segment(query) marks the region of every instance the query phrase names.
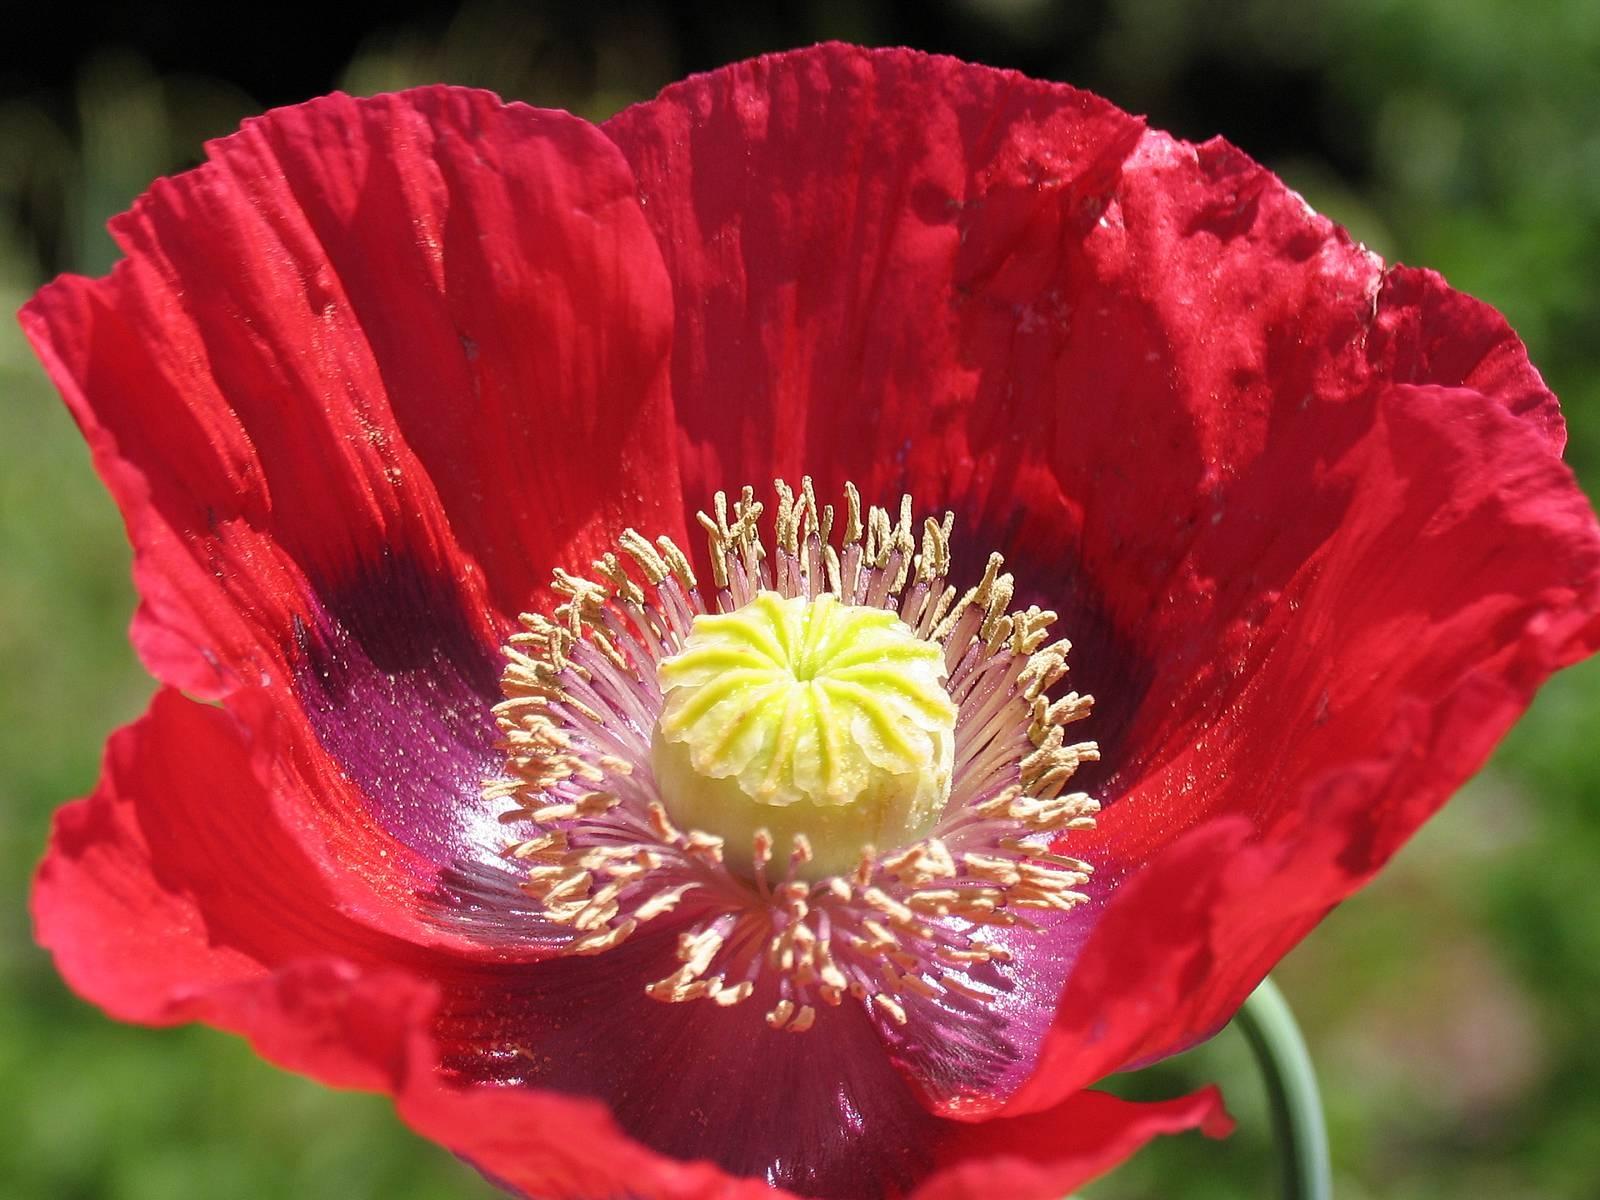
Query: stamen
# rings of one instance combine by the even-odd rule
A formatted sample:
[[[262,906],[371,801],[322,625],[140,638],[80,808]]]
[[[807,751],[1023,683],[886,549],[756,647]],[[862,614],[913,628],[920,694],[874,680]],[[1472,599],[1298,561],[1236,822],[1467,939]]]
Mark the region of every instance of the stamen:
[[[758,526],[765,509],[747,486],[734,501],[720,491],[698,521],[706,536],[711,593],[703,594],[689,557],[667,537],[651,540],[629,528],[586,578],[558,570],[553,584],[560,601],[550,616],[526,614],[505,647],[504,699],[495,709],[506,757],[504,777],[486,782],[485,796],[508,805],[505,859],[544,918],[571,932],[561,949],[572,954],[604,954],[648,923],[669,918],[679,927],[675,968],[644,989],[658,1001],[736,1005],[760,994],[772,1030],[803,1034],[848,996],[894,1026],[950,1018],[994,994],[969,972],[1009,962],[1010,951],[985,934],[989,929],[1033,930],[1036,914],[1067,911],[1085,902],[1090,864],[1058,852],[1062,838],[1094,824],[1095,800],[1064,789],[1081,763],[1099,758],[1095,742],[1068,742],[1064,729],[1090,714],[1091,697],[1052,692],[1066,674],[1067,641],[1048,641],[1055,614],[1032,607],[1013,612],[1014,582],[996,553],[975,586],[963,593],[948,583],[954,515],[914,523],[910,497],[891,510],[862,504],[855,486],[846,483],[843,508],[819,505],[809,477],[797,489],[777,483],[770,549]],[[834,830],[796,829],[775,821],[729,835],[668,807],[652,748],[672,696],[658,678],[663,663],[683,655],[698,630],[754,605],[861,606],[893,614],[909,641],[930,646],[943,678],[935,687],[955,711],[948,797],[923,828],[876,848],[833,844]],[[795,776],[773,761],[757,762],[760,779],[792,787]],[[823,654],[827,633],[807,626],[798,653]],[[802,764],[822,789],[839,784],[826,761]],[[806,743],[825,759],[840,748],[823,737]],[[893,722],[882,731],[886,747],[905,735]]]

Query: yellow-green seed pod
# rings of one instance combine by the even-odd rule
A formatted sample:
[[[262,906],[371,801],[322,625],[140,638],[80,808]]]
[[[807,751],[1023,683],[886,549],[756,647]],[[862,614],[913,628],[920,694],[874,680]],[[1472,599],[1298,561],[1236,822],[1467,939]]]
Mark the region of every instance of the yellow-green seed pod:
[[[797,835],[805,835],[815,856],[803,873],[810,878],[851,870],[866,845],[887,851],[922,838],[933,828],[950,794],[957,709],[944,687],[943,649],[919,638],[892,611],[842,603],[830,593],[809,599],[763,592],[734,613],[697,616],[683,651],[660,662],[657,675],[666,699],[653,741],[653,764],[662,801],[676,824],[723,837],[731,850],[750,846],[758,830],[769,831],[782,858]]]

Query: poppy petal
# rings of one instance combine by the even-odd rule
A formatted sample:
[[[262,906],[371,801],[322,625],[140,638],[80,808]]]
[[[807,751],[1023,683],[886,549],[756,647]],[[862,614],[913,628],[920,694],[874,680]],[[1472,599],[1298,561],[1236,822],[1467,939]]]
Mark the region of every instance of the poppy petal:
[[[592,126],[568,115],[502,104],[487,93],[437,87],[364,101],[337,95],[250,121],[239,134],[212,144],[206,165],[155,185],[112,229],[129,256],[104,280],[63,277],[25,308],[22,322],[81,425],[128,523],[142,603],[133,638],[157,677],[208,699],[288,683],[335,768],[355,778],[375,822],[433,862],[470,852],[444,815],[473,805],[491,732],[485,704],[498,696],[496,648],[509,622],[544,592],[554,565],[587,561],[625,525],[681,533],[666,366],[672,316],[671,292],[622,156]],[[603,488],[599,481],[648,475],[651,488]]]
[[[1092,727],[1107,755],[1083,780],[1109,806],[1100,831],[1072,848],[1100,864],[1100,902],[1064,922],[1060,958],[1068,969],[1084,926],[1125,901],[1114,892],[1199,820],[1239,812],[1265,852],[1295,860],[1309,792],[1262,784],[1263,771],[1299,787],[1384,758],[1386,723],[1408,704],[1437,705],[1451,752],[1372,783],[1412,790],[1346,830],[1353,845],[1335,884],[1305,890],[1324,909],[1363,880],[1484,756],[1547,673],[1593,649],[1594,519],[1554,454],[1563,438],[1557,406],[1499,315],[1425,273],[1385,267],[1226,142],[1184,145],[1072,90],[908,52],[826,47],[752,62],[683,83],[607,124],[638,174],[684,310],[717,317],[679,325],[674,368],[686,481],[799,469],[855,475],[950,506],[979,533],[969,563],[997,544],[1019,575],[1018,599],[1056,609],[1074,642],[1073,683],[1101,698]],[[1193,927],[1169,976],[1244,963],[1216,1001],[1179,1003],[1154,1036],[1124,1045],[1135,1057],[1188,1043],[1216,1028],[1308,921],[1287,895],[1260,948],[1210,947]],[[1056,1051],[1113,1070],[1118,1055],[1072,1046],[1105,1003],[1074,986]],[[711,415],[713,394],[753,388],[767,399],[755,414]],[[1040,1070],[1030,1105],[1083,1085],[1093,1074]],[[1344,716],[1313,736],[1284,738],[1286,720],[1316,722],[1325,691]],[[1451,706],[1481,673],[1499,700]],[[1257,744],[1233,748],[1248,698]],[[1382,580],[1385,607],[1358,589]],[[1361,689],[1382,662],[1383,691]]]
[[[1075,1094],[1046,1113],[974,1123],[953,1134],[943,1151],[950,1164],[916,1190],[913,1200],[980,1200],[999,1195],[1018,1200],[1054,1200],[1117,1165],[1154,1137],[1197,1129],[1211,1137],[1224,1137],[1233,1127],[1215,1088],[1192,1095],[1165,1102],[1133,1103],[1105,1093],[1086,1091]]]
[[[1159,697],[1163,712],[1189,713],[1159,734],[1085,852],[1107,863],[1114,891],[1076,966],[1037,1073],[1014,1103],[1018,1111],[1052,1100],[1130,1060],[1141,1061],[1190,1045],[1220,1026],[1277,959],[1338,902],[1368,879],[1483,761],[1547,676],[1600,646],[1600,529],[1569,471],[1550,451],[1549,428],[1461,388],[1396,386],[1381,397],[1371,421],[1351,407],[1359,435],[1327,437],[1328,456],[1316,471],[1280,475],[1303,511],[1343,498],[1338,526],[1262,615],[1237,677],[1211,696],[1208,685]],[[1224,533],[1196,548],[1223,554]]]
[[[336,866],[299,798],[300,780],[272,774],[286,759],[266,718],[248,737],[229,714],[167,690],[158,693],[144,717],[115,734],[108,743],[103,776],[94,794],[59,811],[49,851],[37,875],[32,901],[37,936],[74,989],[122,1019],[161,1024],[193,1018],[184,1005],[190,995],[256,977],[275,964],[306,958],[425,962],[423,945],[454,945],[454,938],[416,922],[409,900],[398,902],[343,866]]]
[[[1041,341],[1015,343],[1016,321],[1054,324],[1063,311],[1024,313],[1017,293],[1060,262],[1055,251],[1024,268],[981,280],[975,258],[1029,239],[1047,239],[1027,198],[1047,194],[1066,216],[1057,236],[1094,224],[1094,209],[1142,132],[1142,123],[1088,93],[926,55],[831,45],[746,62],[692,79],[612,118],[603,128],[626,153],[673,279],[679,317],[673,353],[673,385],[687,498],[741,483],[810,473],[831,494],[852,478],[871,501],[890,502],[906,487],[931,507],[963,496],[958,512],[969,521],[995,488],[997,507],[1009,511],[1032,415],[1027,407],[976,402],[1048,364]],[[1007,330],[988,328],[989,313],[1002,310],[1016,318]]]
[[[440,1027],[446,1063],[466,1077],[593,1097],[605,1103],[621,1128],[641,1143],[679,1159],[710,1159],[732,1175],[759,1177],[809,1197],[853,1196],[869,1185],[877,1194],[903,1194],[929,1171],[947,1123],[934,1117],[892,1063],[868,1014],[855,1004],[822,1010],[815,1028],[801,1037],[769,1030],[761,998],[728,1007],[699,1002],[668,1004],[645,995],[642,983],[666,976],[678,965],[676,931],[670,927],[642,932],[603,956],[554,959],[530,971],[484,974],[446,993]]]
[[[1385,273],[1377,299],[1367,346],[1369,360],[1380,377],[1399,383],[1470,388],[1540,428],[1553,452],[1559,454],[1565,445],[1566,431],[1559,405],[1527,357],[1526,348],[1502,316],[1487,304],[1450,288],[1436,271],[1395,266]]]
[[[796,1200],[795,1194],[754,1179],[735,1179],[708,1162],[680,1162],[651,1152],[618,1131],[603,1104],[540,1090],[453,1087],[416,1077],[396,1098],[401,1117],[417,1132],[455,1150],[505,1189],[530,1197],[556,1197],[567,1200]]]
[[[475,1089],[449,1083],[433,1033],[441,988],[467,991],[488,968],[398,941],[358,919],[332,894],[253,773],[251,747],[228,714],[164,689],[145,716],[110,739],[104,778],[93,795],[62,810],[32,898],[37,935],[73,989],[123,1020],[163,1025],[199,1020],[247,1037],[264,1057],[329,1084],[392,1093],[408,1122],[502,1178],[534,1184],[562,1180],[562,1196],[689,1197],[740,1192],[714,1168],[685,1166],[647,1151],[619,1133],[602,1105],[553,1093],[498,1087]]]
[[[723,1007],[664,1004],[643,994],[636,981],[661,976],[675,966],[675,932],[665,929],[639,935],[597,959],[556,959],[529,970],[480,973],[445,991],[439,1033],[447,1066],[469,1078],[602,1100],[620,1128],[639,1142],[680,1160],[709,1159],[733,1176],[760,1178],[806,1197],[848,1198],[866,1194],[966,1195],[976,1179],[991,1177],[988,1195],[1049,1198],[1116,1163],[1154,1135],[1198,1127],[1220,1136],[1227,1123],[1214,1092],[1160,1105],[1129,1105],[1106,1096],[1072,1097],[1051,1111],[1022,1119],[970,1120],[977,1113],[935,1117],[884,1052],[874,1023],[854,1004],[823,1009],[806,1036],[774,1035],[766,1026],[761,1002]]]

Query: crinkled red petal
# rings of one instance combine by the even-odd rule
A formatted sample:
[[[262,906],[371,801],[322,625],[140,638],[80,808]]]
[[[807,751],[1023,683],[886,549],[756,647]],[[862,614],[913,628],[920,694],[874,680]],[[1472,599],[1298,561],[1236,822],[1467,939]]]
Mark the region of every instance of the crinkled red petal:
[[[815,1029],[802,1036],[776,1034],[766,1025],[761,999],[729,1007],[700,1003],[666,1004],[645,995],[643,983],[669,975],[678,965],[674,928],[643,930],[606,955],[552,960],[533,969],[482,976],[482,986],[447,992],[440,1027],[446,1063],[475,1078],[591,1096],[605,1103],[622,1129],[657,1151],[685,1160],[709,1158],[734,1175],[761,1177],[805,1196],[904,1195],[931,1170],[950,1125],[932,1115],[894,1065],[870,1016],[857,1004],[822,1009]]]
[[[125,510],[143,569],[166,585],[147,601],[140,625],[153,658],[180,685],[213,696],[280,658],[304,596],[394,552],[441,571],[466,591],[465,603],[512,617],[547,585],[551,565],[591,555],[628,522],[680,530],[664,372],[672,314],[669,288],[622,159],[590,125],[564,114],[502,104],[489,93],[436,87],[361,101],[336,95],[247,122],[240,134],[211,144],[205,166],[157,183],[112,228],[128,257],[104,280],[63,277],[26,307],[22,320],[95,447],[98,464]],[[648,497],[615,486],[616,479],[651,479]],[[212,625],[253,621],[253,638]]]
[[[1338,901],[1362,884],[1483,761],[1549,673],[1593,651],[1600,638],[1600,544],[1593,515],[1564,465],[1549,452],[1546,430],[1464,389],[1400,387],[1380,396],[1371,427],[1344,439],[1329,429],[1330,454],[1317,475],[1298,481],[1296,504],[1313,510],[1331,495],[1347,496],[1348,513],[1263,617],[1236,678],[1224,686],[1214,714],[1157,728],[1107,820],[1087,848],[1126,878],[1080,958],[1032,1087],[1016,1100],[1021,1108],[1053,1099],[1109,1069],[1179,1049],[1220,1026],[1264,973]],[[1169,711],[1207,712],[1204,700],[1188,700],[1181,675],[1161,700]]]
[[[733,1178],[702,1162],[674,1163],[618,1138],[601,1105],[538,1092],[435,1089],[426,1094],[408,1093],[399,1102],[401,1113],[415,1129],[465,1154],[500,1182],[532,1196],[579,1200],[608,1200],[615,1195],[641,1200],[794,1200],[799,1193],[748,1178]],[[914,1200],[1053,1200],[1125,1160],[1154,1137],[1196,1129],[1221,1137],[1232,1127],[1214,1090],[1163,1103],[1135,1104],[1098,1093],[1083,1093],[1046,1114],[974,1125],[943,1124],[943,1164],[910,1194]],[[860,1178],[838,1196],[875,1195]],[[824,1142],[832,1132],[818,1127],[814,1136]]]
[[[1566,443],[1565,424],[1555,398],[1528,360],[1523,344],[1499,313],[1479,300],[1451,289],[1436,271],[1395,266],[1385,273],[1370,325],[1366,349],[1369,364],[1379,377],[1396,383],[1470,388],[1542,430],[1552,451],[1559,454]]]
[[[926,1114],[894,1071],[858,1012],[856,1038],[828,1039],[820,1065],[813,1042],[786,1037],[753,1073],[750,1055],[768,1034],[755,1010],[659,1005],[641,995],[636,957],[651,947],[627,943],[622,966],[603,959],[493,966],[418,948],[373,929],[329,893],[298,841],[290,814],[255,774],[252,749],[229,715],[164,690],[144,719],[113,737],[101,786],[93,796],[63,810],[32,900],[39,937],[75,989],[123,1019],[163,1024],[197,1019],[246,1036],[265,1058],[333,1085],[388,1092],[410,1124],[527,1194],[578,1198],[628,1194],[641,1200],[778,1195],[758,1178],[793,1179],[794,1159],[806,1166],[804,1195],[851,1195],[864,1178],[883,1178],[885,1194],[907,1190],[938,1164],[957,1185],[987,1159],[1018,1175],[1017,1197],[1045,1194],[1022,1180],[1055,1180],[1107,1165],[1153,1134],[1193,1126],[1214,1112],[1201,1102],[1136,1108],[1087,1123],[1075,1099],[1049,1115],[996,1123],[992,1136]],[[474,1087],[462,1069],[519,1038],[529,1070]],[[741,1161],[743,1179],[695,1158]],[[480,1043],[462,1049],[461,1030],[474,1023]],[[665,970],[671,946],[648,966]]]
[[[330,837],[372,871],[389,864],[415,876],[470,850],[480,781],[492,759],[498,640],[516,613],[543,595],[554,565],[586,562],[625,525],[682,533],[666,369],[672,314],[670,288],[620,154],[595,128],[565,114],[504,105],[487,93],[437,87],[364,101],[338,95],[267,115],[210,147],[206,165],[155,185],[112,229],[129,256],[106,279],[61,278],[24,309],[22,322],[83,428],[128,524],[142,604],[133,637],[150,668],[164,681],[235,706],[245,691],[262,688],[287,720],[304,708],[306,754],[333,760],[305,771]]]
[[[245,1035],[266,1058],[330,1084],[391,1092],[409,1123],[533,1194],[664,1197],[738,1193],[720,1172],[661,1159],[618,1132],[602,1104],[547,1092],[451,1086],[441,1063],[433,1030],[441,991],[470,992],[486,967],[407,944],[368,926],[330,894],[300,845],[293,812],[255,775],[247,737],[226,713],[163,690],[143,719],[116,734],[109,744],[104,778],[94,795],[62,810],[32,898],[37,935],[74,989],[122,1019],[162,1025],[197,1019]]]
[[[1047,1111],[1020,1118],[1005,1118],[963,1126],[942,1149],[947,1165],[916,1191],[912,1200],[984,1200],[1001,1195],[1011,1200],[1055,1200],[1128,1158],[1153,1137],[1196,1129],[1211,1137],[1225,1137],[1234,1127],[1215,1088],[1166,1102],[1139,1104],[1093,1091],[1079,1092]]]
[[[827,495],[853,479],[872,500],[891,502],[908,486],[924,505],[954,504],[967,529],[986,512],[1003,521],[1015,508],[1015,491],[1039,483],[1018,475],[1034,464],[1044,411],[1025,395],[1049,362],[1050,345],[1036,331],[1061,325],[1073,300],[1058,279],[1059,249],[993,273],[981,259],[1069,237],[1095,223],[1095,206],[1143,130],[1140,122],[1088,93],[906,51],[871,52],[835,45],[741,63],[669,88],[657,99],[622,112],[603,127],[627,155],[671,274],[679,315],[673,352],[673,386],[687,499],[747,481],[812,474]],[[1034,305],[1024,275],[1054,287],[1050,301]],[[1053,230],[1036,228],[1035,199],[1048,195]]]
[[[108,745],[103,776],[96,793],[61,810],[32,895],[37,936],[73,988],[123,1019],[159,1023],[195,1018],[184,1006],[192,995],[258,977],[265,970],[300,959],[329,957],[415,967],[450,963],[421,944],[426,936],[396,936],[395,916],[379,892],[340,863],[332,862],[299,793],[303,784],[278,769],[293,757],[277,739],[281,728],[265,720],[247,736],[230,714],[163,689],[144,718],[114,735]]]
[[[829,47],[749,62],[680,84],[606,124],[633,166],[671,273],[680,314],[673,365],[688,494],[774,473],[854,478],[881,501],[906,488],[956,511],[969,563],[994,546],[1008,553],[1025,599],[1057,609],[1074,644],[1074,684],[1101,697],[1092,729],[1108,754],[1084,780],[1109,805],[1098,833],[1073,849],[1101,863],[1099,901],[1078,919],[1100,922],[1073,974],[1048,1051],[1019,1108],[1044,1106],[1117,1066],[1185,1045],[1217,1028],[1273,962],[1331,905],[1361,883],[1482,760],[1548,673],[1594,650],[1600,574],[1594,517],[1557,457],[1564,436],[1558,408],[1503,319],[1427,272],[1388,268],[1232,146],[1182,144],[1075,90],[908,52]],[[716,407],[728,393],[762,398],[735,413]]]

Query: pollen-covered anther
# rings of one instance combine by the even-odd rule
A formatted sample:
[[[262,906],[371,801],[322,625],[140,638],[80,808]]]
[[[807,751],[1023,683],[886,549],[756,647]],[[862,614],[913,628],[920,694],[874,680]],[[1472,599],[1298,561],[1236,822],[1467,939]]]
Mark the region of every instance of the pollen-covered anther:
[[[809,478],[797,490],[778,483],[770,543],[759,532],[766,509],[746,487],[735,500],[720,492],[698,520],[707,537],[710,590],[704,592],[688,557],[673,541],[626,530],[587,578],[558,571],[551,615],[527,614],[507,644],[503,702],[496,707],[506,768],[484,794],[507,805],[505,861],[569,954],[603,954],[654,921],[676,929],[675,960],[644,990],[656,1000],[736,1005],[759,996],[771,1030],[803,1034],[849,998],[892,1025],[950,1018],[995,994],[976,967],[1005,968],[1012,952],[985,931],[1025,938],[1043,916],[1083,904],[1091,866],[1059,852],[1061,838],[1094,824],[1095,800],[1064,788],[1080,764],[1099,757],[1095,742],[1068,742],[1064,728],[1089,714],[1090,697],[1052,692],[1066,674],[1067,641],[1048,641],[1053,612],[1010,608],[1016,585],[995,554],[974,588],[949,586],[953,516],[915,522],[909,496],[894,509],[866,507],[848,483],[842,511],[819,505]]]

